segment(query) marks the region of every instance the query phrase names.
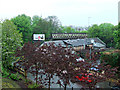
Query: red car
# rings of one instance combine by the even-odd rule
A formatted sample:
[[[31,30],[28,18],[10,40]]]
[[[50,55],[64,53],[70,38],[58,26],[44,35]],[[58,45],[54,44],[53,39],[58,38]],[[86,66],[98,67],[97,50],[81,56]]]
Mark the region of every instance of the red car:
[[[93,81],[89,78],[93,75],[91,74],[82,74],[84,73],[81,74],[77,76],[74,76],[78,79],[76,80],[82,81],[86,81],[91,82]]]

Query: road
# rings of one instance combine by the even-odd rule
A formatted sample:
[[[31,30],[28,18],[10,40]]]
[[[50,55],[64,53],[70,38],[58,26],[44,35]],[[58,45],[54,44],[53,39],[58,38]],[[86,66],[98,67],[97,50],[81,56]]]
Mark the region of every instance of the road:
[[[82,86],[77,84],[76,82],[75,84],[70,82],[70,85],[67,85],[67,88],[73,88],[71,87],[76,88],[81,88]],[[55,79],[51,79],[51,83],[52,81],[56,83],[57,83],[57,82],[59,79],[59,77],[54,75],[53,78]],[[32,74],[28,73],[28,78],[33,81],[35,82],[34,77]],[[59,84],[51,84],[51,88],[60,88]],[[45,76],[41,77],[44,78],[45,78]],[[61,80],[62,84],[64,83],[62,82]],[[38,75],[38,77],[39,77],[39,76]],[[46,87],[46,86],[45,85],[45,87]]]
[[[109,88],[115,84],[111,83],[111,86],[109,86],[109,82],[100,82],[96,84],[96,87],[103,88]],[[77,89],[75,90],[79,89],[78,90],[81,88],[82,88],[82,86],[76,83],[71,83],[70,81],[70,85],[67,85],[67,88],[72,88],[72,87]],[[28,78],[33,81],[35,82],[34,77],[32,74],[28,73]],[[60,78],[54,75],[53,77],[54,79],[50,80],[56,83],[59,79]],[[51,88],[60,88],[59,84],[51,84]],[[45,76],[41,77],[44,78],[45,78]],[[47,87],[46,85],[45,87]],[[62,82],[62,84],[63,84],[63,83]],[[62,86],[62,88],[63,88],[63,87]]]

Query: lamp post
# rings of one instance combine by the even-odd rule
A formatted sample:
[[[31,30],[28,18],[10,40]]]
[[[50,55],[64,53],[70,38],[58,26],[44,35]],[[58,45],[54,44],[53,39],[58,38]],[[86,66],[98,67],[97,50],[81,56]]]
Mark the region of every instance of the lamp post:
[[[90,25],[90,18],[92,17],[88,17],[88,28]]]
[[[94,47],[94,40],[93,39],[91,40],[92,46],[90,46],[90,60],[91,58],[91,48]]]

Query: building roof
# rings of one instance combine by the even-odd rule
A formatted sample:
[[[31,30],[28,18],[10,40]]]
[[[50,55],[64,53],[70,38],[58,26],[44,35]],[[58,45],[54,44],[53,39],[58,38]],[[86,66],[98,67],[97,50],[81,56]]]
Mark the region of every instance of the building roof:
[[[71,45],[75,47],[77,46],[86,45],[86,43],[84,39],[76,39],[72,40],[63,40],[63,42],[64,42]]]
[[[79,39],[65,40],[61,40],[51,41],[47,41],[43,43],[50,43],[54,42],[57,47],[60,43],[62,45],[60,46],[66,47],[66,45],[70,45],[74,47],[76,47],[84,45],[91,45],[92,44],[96,47],[102,47],[106,46],[106,45],[103,41],[98,38],[87,38],[83,39]]]
[[[81,39],[67,40],[63,40],[64,42],[71,45],[75,47],[83,45],[87,45],[94,44],[95,46],[99,45],[97,46],[102,46],[106,45],[103,41],[98,38],[84,38],[86,39]],[[93,42],[92,43],[92,41],[93,41]]]
[[[61,40],[56,40],[58,41],[48,41],[44,42],[41,46],[44,44],[54,43],[57,47],[60,43],[61,46],[66,47],[65,43]]]

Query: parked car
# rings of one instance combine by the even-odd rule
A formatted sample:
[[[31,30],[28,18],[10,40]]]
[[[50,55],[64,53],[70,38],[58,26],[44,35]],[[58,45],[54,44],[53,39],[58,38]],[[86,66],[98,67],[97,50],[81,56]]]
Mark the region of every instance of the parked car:
[[[120,90],[120,86],[114,86],[110,89],[113,90]]]
[[[90,74],[84,74],[82,73],[76,76],[75,77],[77,81],[88,81],[89,83],[93,81],[90,79],[92,76],[92,74],[88,73]]]
[[[100,70],[95,67],[91,67],[90,70],[96,71]]]

